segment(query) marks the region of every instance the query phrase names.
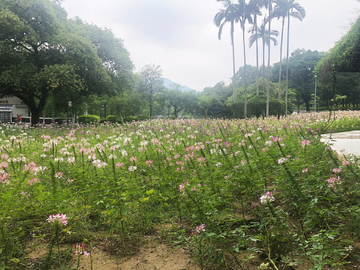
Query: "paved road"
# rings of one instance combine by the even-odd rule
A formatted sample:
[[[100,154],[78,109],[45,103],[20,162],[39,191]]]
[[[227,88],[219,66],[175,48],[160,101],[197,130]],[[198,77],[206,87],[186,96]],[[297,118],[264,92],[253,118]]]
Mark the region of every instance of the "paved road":
[[[343,132],[339,133],[327,134],[322,135],[322,137],[321,141],[327,144],[330,144],[333,150],[337,151],[340,155],[345,154],[345,155],[352,154],[358,156],[360,156],[360,132],[358,129],[357,131]]]

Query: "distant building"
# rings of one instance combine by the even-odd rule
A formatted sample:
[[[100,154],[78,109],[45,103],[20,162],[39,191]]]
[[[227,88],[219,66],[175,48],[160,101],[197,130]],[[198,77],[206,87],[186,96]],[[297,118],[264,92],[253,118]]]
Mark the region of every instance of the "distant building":
[[[27,104],[26,106],[23,101],[17,97],[9,96],[11,97],[7,97],[0,99],[0,121],[3,123],[11,123],[17,120],[19,116],[22,117],[28,117],[30,114]]]

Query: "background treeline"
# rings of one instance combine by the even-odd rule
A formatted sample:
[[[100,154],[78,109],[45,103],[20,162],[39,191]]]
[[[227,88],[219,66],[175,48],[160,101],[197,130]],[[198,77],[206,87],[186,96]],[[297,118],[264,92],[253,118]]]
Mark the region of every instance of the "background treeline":
[[[219,28],[219,39],[224,24],[242,22],[243,37],[245,38],[245,24],[251,25],[249,46],[262,42],[263,64],[256,67],[245,64],[239,68],[228,85],[221,81],[214,86],[205,88],[202,92],[185,90],[179,85],[175,84],[164,88],[161,66],[147,65],[136,73],[128,52],[120,39],[115,37],[111,31],[83,22],[80,18],[68,19],[66,11],[61,7],[61,1],[51,0],[0,0],[0,96],[18,96],[29,108],[33,124],[37,123],[40,116],[53,117],[71,117],[86,114],[98,116],[101,120],[121,121],[142,120],[155,117],[230,118],[258,117],[270,115],[285,115],[294,111],[314,109],[315,88],[317,88],[316,98],[317,110],[328,109],[335,104],[336,108],[357,109],[360,101],[358,73],[331,73],[318,72],[319,79],[315,75],[316,66],[327,58],[327,53],[300,49],[296,50],[273,65],[265,64],[265,49],[270,50],[270,44],[277,44],[278,31],[270,29],[270,23],[272,19],[290,20],[290,16],[300,19],[304,18],[305,12],[296,2],[289,0],[269,1],[267,5],[257,6],[255,0],[249,2],[241,1],[237,4],[226,1],[221,1],[224,7],[215,15],[214,22]],[[263,24],[258,28],[257,23],[261,17]],[[244,39],[244,56],[248,41]],[[282,50],[283,34],[281,34],[280,49]]]

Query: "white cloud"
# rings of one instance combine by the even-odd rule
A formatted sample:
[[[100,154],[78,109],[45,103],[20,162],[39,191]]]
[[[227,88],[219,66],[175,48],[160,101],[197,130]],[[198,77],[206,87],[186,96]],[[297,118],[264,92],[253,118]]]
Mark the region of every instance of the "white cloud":
[[[77,16],[87,22],[111,29],[117,37],[123,39],[124,43],[137,70],[148,64],[154,63],[161,66],[164,76],[176,82],[197,90],[201,90],[208,86],[212,86],[223,79],[227,84],[232,74],[232,59],[229,26],[224,27],[221,42],[217,38],[218,28],[212,23],[215,15],[222,6],[215,0],[181,0],[177,1],[169,0],[137,0],[127,1],[105,0],[65,0],[62,5],[68,12],[70,18]],[[290,30],[290,51],[300,48],[322,51],[327,51],[348,31],[350,24],[359,16],[360,3],[355,0],[344,0],[340,3],[335,0],[297,0],[305,9],[307,14],[303,22],[292,19]],[[236,62],[236,69],[243,65],[243,53],[240,27],[237,26],[235,34]],[[256,65],[255,58],[255,45],[252,49],[247,49],[247,64]],[[272,62],[279,62],[279,46],[271,48]],[[281,21],[275,20],[272,25],[274,29],[281,30]],[[283,56],[286,56],[284,44]],[[260,54],[260,65],[263,58]]]

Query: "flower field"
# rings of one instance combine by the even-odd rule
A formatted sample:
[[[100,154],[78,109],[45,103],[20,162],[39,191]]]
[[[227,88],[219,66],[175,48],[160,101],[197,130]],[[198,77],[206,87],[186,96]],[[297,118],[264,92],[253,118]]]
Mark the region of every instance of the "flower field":
[[[213,120],[155,120],[118,125],[80,126],[62,126],[54,125],[31,127],[2,125],[0,132],[1,159],[0,164],[0,269],[78,269],[80,261],[87,256],[92,256],[92,247],[103,238],[111,239],[111,252],[119,257],[128,254],[124,250],[139,243],[144,236],[154,234],[165,224],[166,229],[162,230],[160,240],[173,247],[182,249],[199,269],[346,269],[350,266],[359,265],[360,209],[359,165],[357,157],[339,157],[326,145],[320,142],[321,133],[360,129],[360,112],[336,112],[335,116],[324,113],[296,115],[281,119]],[[27,251],[34,239],[43,239],[47,244],[42,256],[30,256]]]

